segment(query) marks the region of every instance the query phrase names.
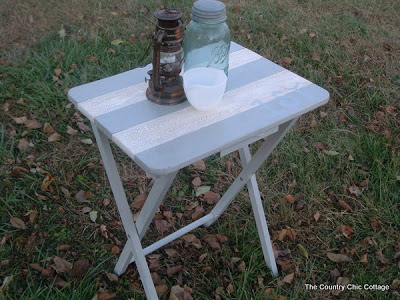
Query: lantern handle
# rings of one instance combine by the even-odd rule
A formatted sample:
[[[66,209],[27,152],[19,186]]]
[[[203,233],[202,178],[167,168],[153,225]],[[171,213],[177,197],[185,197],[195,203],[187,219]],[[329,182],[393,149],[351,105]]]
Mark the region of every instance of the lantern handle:
[[[160,62],[161,48],[162,40],[165,36],[165,32],[161,30],[156,33],[154,40],[153,61],[153,86],[155,91],[161,91],[163,87],[161,83],[160,72]]]

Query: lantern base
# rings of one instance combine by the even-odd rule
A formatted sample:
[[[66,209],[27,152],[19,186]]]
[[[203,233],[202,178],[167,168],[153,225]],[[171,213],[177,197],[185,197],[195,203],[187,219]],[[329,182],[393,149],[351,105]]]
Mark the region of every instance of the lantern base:
[[[183,81],[181,76],[178,76],[177,80],[175,80],[173,84],[167,84],[163,85],[160,91],[155,91],[153,83],[153,77],[149,81],[149,85],[146,91],[146,95],[147,99],[157,104],[166,105],[175,105],[183,102],[186,100],[186,96],[184,92],[183,85]]]

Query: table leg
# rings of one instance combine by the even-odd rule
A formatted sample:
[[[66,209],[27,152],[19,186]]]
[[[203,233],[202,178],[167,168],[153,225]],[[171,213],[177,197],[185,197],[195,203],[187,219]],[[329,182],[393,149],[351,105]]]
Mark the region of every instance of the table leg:
[[[139,274],[144,287],[145,292],[148,299],[158,299],[158,298],[145,257],[143,251],[137,229],[134,223],[132,215],[123,187],[115,162],[108,139],[102,132],[98,130],[93,122],[92,126],[104,165],[111,187],[124,228],[131,246],[132,254],[135,259]]]
[[[269,233],[264,211],[259,191],[258,185],[256,179],[256,175],[252,175],[250,179],[247,184],[247,188],[249,193],[250,198],[253,212],[255,219],[265,261],[267,266],[272,272],[275,277],[279,276],[278,275],[278,271],[274,255]],[[251,155],[248,146],[239,149],[240,158],[244,168],[251,159]]]
[[[167,175],[156,178],[155,182],[148,196],[136,222],[136,226],[140,239],[143,238],[157,210],[165,196],[175,177],[178,171],[176,171]],[[118,276],[124,273],[129,264],[135,260],[132,261],[132,252],[129,241],[127,241],[115,267],[114,272]]]
[[[211,226],[220,216],[224,212],[240,191],[247,183],[251,177],[259,168],[268,157],[290,129],[294,125],[297,120],[297,118],[286,122],[279,126],[279,130],[273,134],[269,136],[265,142],[261,146],[253,157],[243,169],[242,171],[225,193],[210,213],[214,216],[212,220],[204,224],[205,228]]]

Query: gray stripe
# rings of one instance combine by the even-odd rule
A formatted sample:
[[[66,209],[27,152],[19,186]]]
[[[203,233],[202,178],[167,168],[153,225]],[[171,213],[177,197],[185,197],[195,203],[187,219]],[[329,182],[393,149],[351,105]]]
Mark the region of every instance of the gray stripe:
[[[185,102],[175,106],[161,106],[148,101],[142,101],[126,107],[95,117],[95,123],[110,139],[112,134],[116,133],[137,125],[174,112],[189,106],[190,105],[186,100]],[[283,68],[275,64],[264,58],[261,58],[257,60],[233,69],[229,71],[227,87],[226,91],[232,90],[274,74],[284,70]]]
[[[146,72],[152,68],[152,63],[142,68],[135,69],[112,76],[96,81],[72,88],[68,93],[68,99],[76,105],[79,103],[113,92],[139,83],[143,82],[146,76],[149,77]],[[244,49],[244,47],[236,43],[231,42],[230,53],[232,53]]]
[[[329,98],[329,93],[325,90],[313,84],[305,87],[236,115],[232,117],[211,125],[158,146],[137,154],[133,159],[139,166],[147,172],[153,175],[160,175],[169,173],[189,165],[194,162],[218,152],[230,146],[234,143],[240,143],[265,131],[276,126],[303,114],[327,102]],[[195,147],[186,145],[196,145]]]
[[[232,41],[230,47],[230,53],[231,53],[244,49],[244,47]]]

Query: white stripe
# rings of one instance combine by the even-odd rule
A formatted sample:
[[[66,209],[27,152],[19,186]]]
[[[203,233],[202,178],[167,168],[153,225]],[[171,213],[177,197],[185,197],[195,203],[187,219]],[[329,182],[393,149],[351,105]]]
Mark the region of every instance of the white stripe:
[[[96,117],[103,114],[108,113],[127,106],[146,100],[146,91],[148,83],[143,82],[114,92],[113,92],[88,100],[78,104],[78,108],[91,122]],[[261,56],[248,49],[244,49],[231,53],[229,57],[230,62],[229,69],[233,69],[241,66],[261,58]]]
[[[143,82],[105,95],[104,95],[82,102],[78,104],[78,108],[91,122],[97,116],[122,108],[141,101],[146,98],[146,91],[148,83]]]
[[[147,150],[212,124],[223,120],[238,114],[299,89],[311,84],[309,81],[289,71],[285,70],[251,83],[247,85],[225,93],[223,100],[216,110],[208,112],[201,112],[196,110],[191,106],[119,132],[112,135],[112,140],[132,157],[143,151]]]
[[[256,60],[262,58],[260,55],[246,48],[241,50],[231,53],[229,57],[229,70],[236,68]]]

